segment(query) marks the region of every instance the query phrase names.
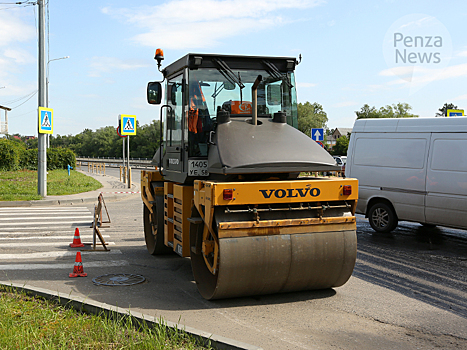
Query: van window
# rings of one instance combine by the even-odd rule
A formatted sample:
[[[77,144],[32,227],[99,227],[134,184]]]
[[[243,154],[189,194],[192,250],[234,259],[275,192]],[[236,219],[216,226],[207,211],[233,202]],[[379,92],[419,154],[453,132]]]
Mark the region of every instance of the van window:
[[[467,172],[467,140],[448,140],[436,139],[433,144],[433,152],[431,166],[431,170],[454,171]]]
[[[424,139],[384,138],[357,138],[354,154],[354,165],[373,166],[400,168],[423,169],[424,165],[424,159],[426,144],[426,140]]]

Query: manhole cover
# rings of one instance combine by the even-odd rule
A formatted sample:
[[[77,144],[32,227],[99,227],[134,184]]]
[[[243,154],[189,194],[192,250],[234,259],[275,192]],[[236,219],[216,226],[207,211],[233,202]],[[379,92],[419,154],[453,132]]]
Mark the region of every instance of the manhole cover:
[[[92,279],[93,282],[98,285],[115,286],[126,286],[133,285],[141,283],[145,281],[144,277],[140,275],[128,274],[107,274],[105,275],[99,276]]]

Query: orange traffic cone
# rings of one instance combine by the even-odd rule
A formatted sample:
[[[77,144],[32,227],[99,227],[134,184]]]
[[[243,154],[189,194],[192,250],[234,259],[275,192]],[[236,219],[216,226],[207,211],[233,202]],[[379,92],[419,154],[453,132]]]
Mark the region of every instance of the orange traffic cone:
[[[74,248],[79,247],[84,247],[84,245],[81,241],[79,233],[79,228],[77,228],[76,227],[73,241],[74,242],[70,244],[70,247]]]
[[[74,266],[73,272],[69,274],[69,277],[86,277],[88,273],[84,273],[83,268],[81,257],[81,253],[79,252],[77,252],[75,261]]]

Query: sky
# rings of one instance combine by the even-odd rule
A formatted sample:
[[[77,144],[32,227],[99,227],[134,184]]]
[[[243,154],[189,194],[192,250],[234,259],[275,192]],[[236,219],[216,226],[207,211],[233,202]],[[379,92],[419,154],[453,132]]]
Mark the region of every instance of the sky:
[[[153,59],[156,48],[164,49],[164,66],[191,52],[229,54],[303,57],[296,69],[298,103],[316,102],[322,105],[328,117],[327,128],[352,127],[358,112],[365,103],[377,108],[398,103],[407,103],[413,108],[410,112],[423,117],[432,117],[446,103],[453,103],[467,112],[467,6],[466,0],[452,1],[373,0],[351,1],[297,0],[207,0],[125,1],[111,0],[91,1],[49,0],[47,6],[48,26],[49,107],[54,109],[54,135],[75,135],[87,128],[94,130],[110,125],[116,126],[119,113],[135,115],[141,126],[159,118],[158,108],[146,103],[146,86],[148,81],[163,80]],[[38,6],[27,0],[18,6],[12,0],[0,0],[0,105],[12,108],[8,115],[9,134],[37,135],[38,79],[38,45],[37,22]],[[4,122],[4,113],[0,110],[0,117]]]

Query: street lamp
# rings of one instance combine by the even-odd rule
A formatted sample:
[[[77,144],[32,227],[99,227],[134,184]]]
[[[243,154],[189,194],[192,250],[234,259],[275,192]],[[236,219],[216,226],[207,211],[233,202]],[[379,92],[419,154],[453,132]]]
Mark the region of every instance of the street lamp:
[[[48,92],[49,74],[49,63],[53,61],[65,59],[69,58],[71,56],[64,56],[64,57],[53,59],[52,59],[47,62],[46,77],[46,107],[48,107]]]
[[[46,75],[46,90],[45,97],[46,107],[50,107],[48,105],[49,101],[48,98],[49,94],[48,93],[49,75],[49,63],[53,61],[65,59],[69,58],[71,56],[64,56],[64,57],[53,59],[52,59],[47,62]],[[48,134],[46,134],[46,147],[49,148],[50,146],[50,135]]]

